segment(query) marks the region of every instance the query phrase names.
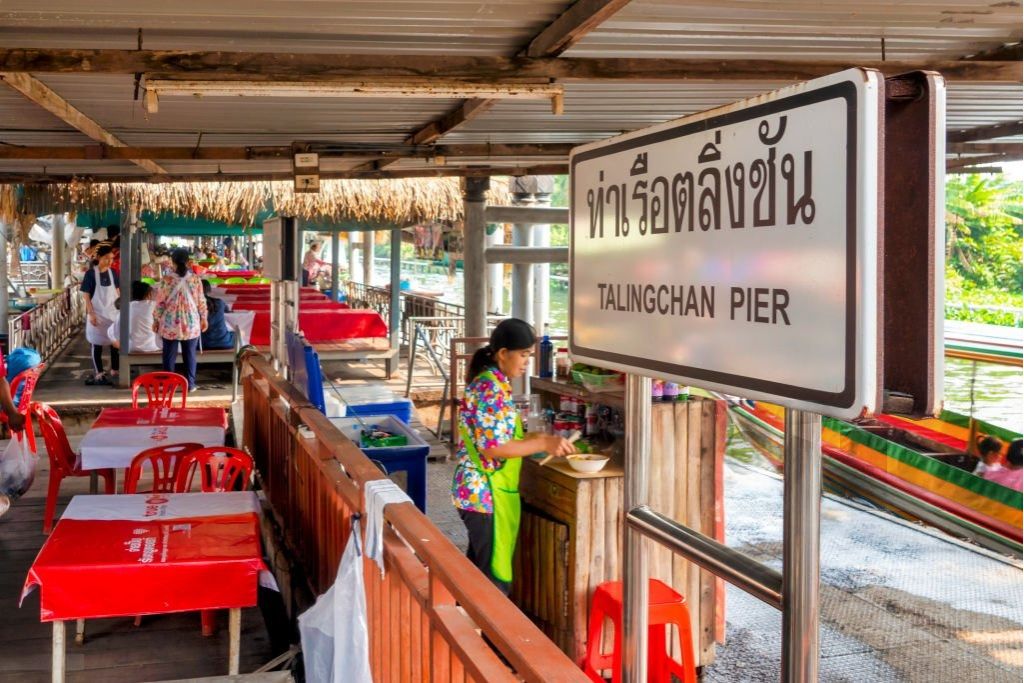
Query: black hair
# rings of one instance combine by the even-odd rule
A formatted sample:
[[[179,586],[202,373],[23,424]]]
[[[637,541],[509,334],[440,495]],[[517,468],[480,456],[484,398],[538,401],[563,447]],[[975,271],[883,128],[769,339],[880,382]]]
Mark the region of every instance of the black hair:
[[[1017,439],[1010,444],[1006,456],[1006,461],[1011,468],[1016,469],[1022,467],[1022,439]]]
[[[100,244],[100,240],[98,239],[90,239],[88,248],[92,248],[98,246],[96,245]]]
[[[131,283],[131,301],[142,301],[148,296],[151,290],[151,286],[147,283],[140,280],[136,280]]]
[[[101,258],[109,254],[113,254],[113,247],[107,241],[99,244],[94,255],[93,262],[92,260],[93,265],[98,265]]]
[[[114,238],[119,236],[121,228],[119,224],[108,224],[106,228],[108,239],[114,240]]]
[[[206,279],[201,279],[204,297],[206,300],[208,310],[212,313],[217,309],[217,303],[220,299],[215,299],[210,296],[210,292],[212,287],[211,283]]]
[[[190,255],[187,249],[181,248],[176,248],[171,253],[171,260],[175,267],[175,270],[179,277],[185,277],[188,271],[188,262],[190,258]]]
[[[977,447],[978,449],[979,455],[983,456],[998,452],[1002,450],[1003,443],[999,439],[989,435],[985,435],[978,439]]]
[[[479,374],[488,368],[496,365],[495,354],[502,349],[513,351],[528,349],[534,346],[536,342],[536,335],[532,327],[522,319],[510,318],[499,323],[492,332],[488,344],[477,350],[472,357],[467,373],[466,381],[469,385]]]

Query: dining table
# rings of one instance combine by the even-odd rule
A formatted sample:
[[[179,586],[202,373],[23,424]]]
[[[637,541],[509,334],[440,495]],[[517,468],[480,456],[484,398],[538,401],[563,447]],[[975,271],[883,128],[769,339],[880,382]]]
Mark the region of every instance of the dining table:
[[[276,590],[276,583],[264,563],[260,540],[259,503],[253,491],[217,493],[156,493],[117,495],[74,495],[28,572],[20,601],[36,588],[40,590],[40,621],[52,623],[52,681],[63,683],[65,674],[65,622],[73,620],[78,624],[75,642],[84,643],[85,619],[229,609],[229,676],[239,671],[241,608],[256,606],[259,585]]]
[[[97,470],[110,468],[127,469],[137,454],[151,447],[181,443],[199,443],[205,446],[224,446],[227,427],[227,413],[221,408],[199,407],[174,408],[104,408],[81,440],[79,447],[81,469],[92,472],[90,490],[95,492]]]

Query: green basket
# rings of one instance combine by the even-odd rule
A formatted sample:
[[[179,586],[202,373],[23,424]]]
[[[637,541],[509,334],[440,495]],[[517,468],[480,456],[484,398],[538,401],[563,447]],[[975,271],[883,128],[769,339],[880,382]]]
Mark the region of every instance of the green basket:
[[[617,373],[601,374],[586,372],[578,370],[572,370],[572,377],[575,382],[582,385],[588,390],[593,392],[608,391],[612,391],[618,389],[622,383],[623,376]]]
[[[403,434],[389,434],[386,436],[376,436],[368,435],[364,432],[360,437],[361,448],[381,448],[403,446],[408,445],[408,437]]]

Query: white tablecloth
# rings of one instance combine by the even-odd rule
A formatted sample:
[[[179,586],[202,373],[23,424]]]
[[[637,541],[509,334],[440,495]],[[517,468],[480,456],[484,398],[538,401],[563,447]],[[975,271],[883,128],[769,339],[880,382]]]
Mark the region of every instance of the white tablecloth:
[[[255,317],[255,311],[238,311],[236,312],[229,312],[225,313],[225,319],[226,323],[239,331],[241,338],[241,346],[249,345]]]
[[[91,470],[109,468],[127,468],[137,453],[152,447],[180,443],[199,443],[205,446],[216,446],[223,445],[225,440],[225,429],[220,427],[201,426],[148,426],[144,427],[115,427],[90,429],[80,443],[82,470]]]

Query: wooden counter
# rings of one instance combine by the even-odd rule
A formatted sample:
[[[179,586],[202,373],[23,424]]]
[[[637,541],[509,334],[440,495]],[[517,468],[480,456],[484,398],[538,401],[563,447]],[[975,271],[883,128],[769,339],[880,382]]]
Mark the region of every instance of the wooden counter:
[[[576,473],[561,459],[542,467],[535,460],[524,462],[520,488],[523,510],[518,549],[515,560],[512,598],[562,649],[579,663],[585,653],[589,608],[594,589],[602,582],[622,579],[623,468],[613,461],[597,474]],[[694,399],[685,402],[653,404],[652,409],[652,451],[649,498],[650,506],[708,536],[722,538],[721,471],[726,427],[724,406],[712,400]],[[724,584],[664,548],[647,542],[649,575],[664,581],[686,597],[690,611],[697,663],[704,666],[714,661],[714,642],[724,636]],[[542,389],[534,382],[534,392]]]

